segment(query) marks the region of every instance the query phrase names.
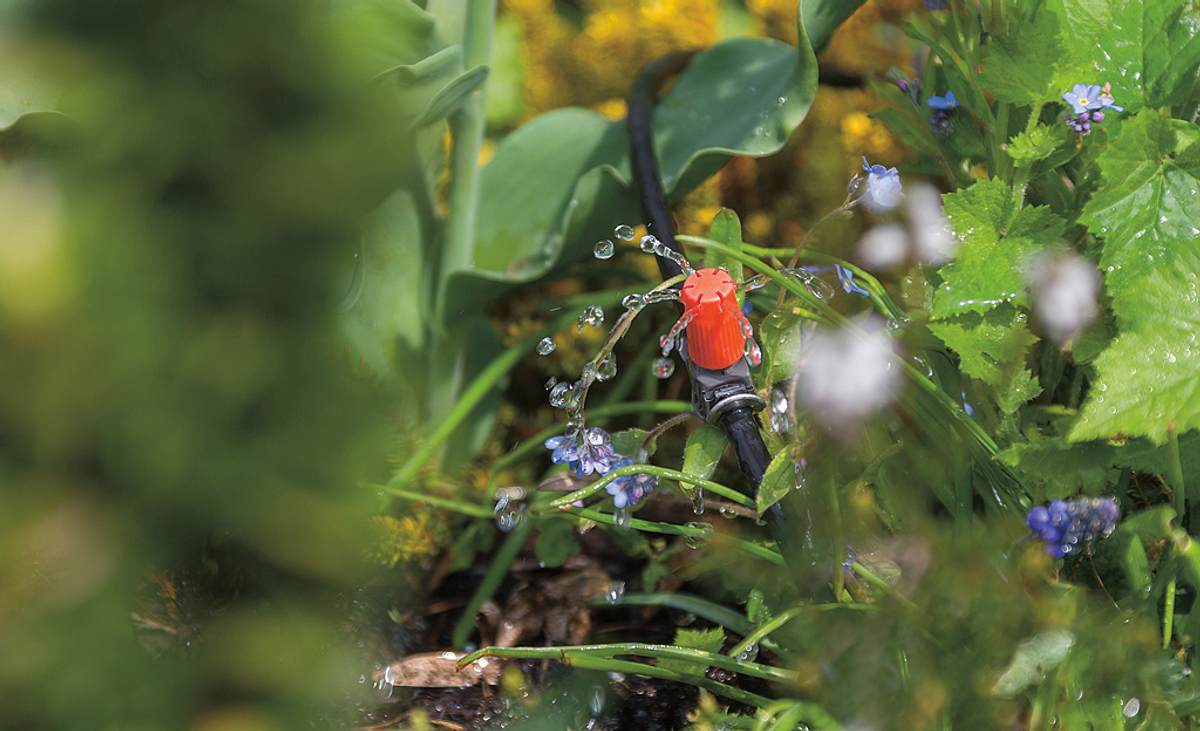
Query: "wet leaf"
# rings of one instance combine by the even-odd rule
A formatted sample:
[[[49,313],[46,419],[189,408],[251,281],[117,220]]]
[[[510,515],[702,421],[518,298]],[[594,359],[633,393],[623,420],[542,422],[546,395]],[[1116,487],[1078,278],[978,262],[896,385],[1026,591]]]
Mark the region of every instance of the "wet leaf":
[[[539,522],[537,537],[535,541],[535,552],[539,561],[548,567],[559,567],[566,561],[567,557],[579,551],[579,544],[576,538],[573,523],[570,519],[552,518]]]
[[[748,620],[755,625],[760,625],[770,620],[773,616],[765,601],[763,593],[757,589],[752,589],[749,594],[746,611]]]
[[[636,460],[642,452],[644,440],[650,432],[644,429],[633,428],[616,432],[611,434],[612,445],[615,451],[622,455]],[[645,448],[647,456],[652,456],[657,449],[657,440],[652,440]]]
[[[796,483],[795,464],[786,451],[782,451],[774,456],[765,473],[756,497],[757,511],[760,516],[795,488]]]
[[[715,653],[720,652],[726,636],[723,627],[717,626],[707,630],[693,630],[685,628],[677,628],[673,644],[680,647]],[[697,663],[675,659],[661,659],[657,662],[659,667],[680,672],[693,672],[706,670],[707,665],[702,667]]]
[[[725,450],[727,442],[724,432],[717,428],[707,424],[703,424],[692,432],[688,437],[684,450],[684,458],[681,471],[688,475],[702,479],[709,479],[714,472]]]
[[[500,679],[501,662],[493,658],[483,658],[459,670],[456,663],[465,653],[446,651],[415,654],[394,662],[374,675],[375,682],[398,687],[465,688],[481,684],[496,685]]]
[[[740,221],[736,213],[730,209],[722,208],[710,224],[708,231],[708,237],[738,251],[742,251],[742,231]],[[743,267],[741,261],[715,249],[711,249],[705,252],[704,266],[709,268],[718,267],[725,268],[736,283],[744,280]]]

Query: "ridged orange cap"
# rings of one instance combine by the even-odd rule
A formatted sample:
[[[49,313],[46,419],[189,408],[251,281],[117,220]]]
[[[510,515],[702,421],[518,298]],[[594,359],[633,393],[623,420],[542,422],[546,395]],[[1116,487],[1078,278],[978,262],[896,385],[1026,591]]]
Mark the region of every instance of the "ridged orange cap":
[[[704,369],[724,370],[744,356],[745,339],[739,319],[735,283],[725,269],[707,268],[697,270],[684,281],[680,293],[680,300],[684,308],[684,315],[691,318],[687,328],[687,349],[689,358]]]

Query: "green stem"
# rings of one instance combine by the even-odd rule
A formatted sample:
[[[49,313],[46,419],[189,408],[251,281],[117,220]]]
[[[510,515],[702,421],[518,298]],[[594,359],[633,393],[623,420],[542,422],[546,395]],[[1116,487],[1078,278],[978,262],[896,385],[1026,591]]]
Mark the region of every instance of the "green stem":
[[[890,584],[866,567],[860,563],[856,561],[850,567],[853,572],[877,589],[894,598],[907,608],[920,611],[920,607],[902,594]]]
[[[1171,578],[1167,585],[1164,597],[1164,615],[1162,633],[1162,645],[1163,649],[1169,648],[1171,639],[1173,635],[1173,630],[1174,610],[1176,590],[1176,578]]]
[[[872,611],[878,609],[872,604],[848,603],[830,603],[806,605],[801,605],[787,610],[757,628],[725,654],[735,658],[763,640],[769,635],[774,632],[793,619],[808,612],[819,612],[846,609]]]
[[[474,249],[478,211],[480,168],[478,162],[486,127],[485,106],[486,83],[468,97],[462,107],[450,119],[452,139],[450,188],[449,192],[450,212],[446,223],[444,244],[439,281],[444,282],[453,273],[470,266]],[[463,40],[463,66],[468,69],[489,64],[496,5],[496,0],[477,0],[467,5]],[[446,289],[443,285],[441,298],[438,304],[439,322],[444,322]]]
[[[452,647],[463,647],[475,628],[475,617],[481,606],[494,595],[529,536],[534,522],[527,517],[518,523],[506,537],[490,566],[456,622],[452,635]]]
[[[728,630],[744,636],[753,631],[754,627],[743,615],[728,608],[697,596],[677,593],[657,592],[653,593],[630,593],[622,595],[614,600],[602,599],[590,601],[589,605],[595,607],[618,606],[662,606],[692,614],[722,626]]]
[[[1168,428],[1168,462],[1169,478],[1171,482],[1174,507],[1180,519],[1181,523],[1185,523],[1190,528],[1194,523],[1191,515],[1187,515],[1187,499],[1181,459],[1177,428],[1173,421]]]
[[[619,403],[592,408],[588,414],[589,420],[598,421],[611,417],[634,413],[652,412],[661,413],[686,413],[692,411],[691,403],[682,401],[656,400]],[[492,471],[497,471],[520,460],[529,454],[541,449],[545,440],[562,432],[563,426],[557,423],[540,431],[501,457],[493,464]]]
[[[765,697],[709,679],[702,675],[692,675],[642,663],[604,658],[597,658],[584,655],[567,655],[563,660],[572,666],[606,672],[616,672],[639,675],[694,685],[714,693],[751,706],[760,707],[767,705],[772,701]]]
[[[483,657],[499,657],[519,659],[558,659],[565,655],[571,655],[610,658],[622,655],[689,661],[696,664],[697,668],[711,666],[770,681],[787,683],[796,681],[795,673],[770,666],[737,659],[730,656],[677,646],[630,642],[624,643],[546,647],[484,647],[458,660],[458,666],[463,667]]]
[[[642,474],[650,474],[660,478],[674,480],[681,483],[695,485],[741,505],[751,507],[755,504],[750,498],[733,489],[712,481],[700,478],[672,469],[642,464],[634,464],[612,470],[592,484],[551,501],[547,507],[565,509],[577,501],[584,500],[604,490],[607,485],[619,478]]]
[[[650,521],[634,518],[630,518],[627,526],[636,530],[667,535],[675,535],[709,540],[715,536],[711,527],[701,528],[692,526]],[[776,565],[784,565],[782,556],[775,550],[743,539],[722,535],[720,540],[727,540],[736,548],[751,556],[764,559]],[[582,508],[567,508],[565,512],[599,523],[616,526],[621,525],[613,514]]]
[[[458,500],[387,485],[368,484],[367,486],[384,492],[395,497],[446,509],[476,518],[491,519],[495,517],[494,512],[486,506],[468,503]]]
[[[534,345],[544,337],[565,327],[574,322],[582,308],[568,312],[550,325],[506,350],[488,364],[463,392],[449,413],[422,444],[416,449],[388,482],[388,487],[398,487],[406,485],[416,478],[421,470],[436,453],[439,448],[454,432],[462,422],[508,372],[514,368]]]

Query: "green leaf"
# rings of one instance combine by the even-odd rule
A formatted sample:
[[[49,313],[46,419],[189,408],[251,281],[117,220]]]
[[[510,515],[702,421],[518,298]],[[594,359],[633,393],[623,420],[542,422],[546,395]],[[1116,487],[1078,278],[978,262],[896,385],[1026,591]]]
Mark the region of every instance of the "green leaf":
[[[996,402],[1005,414],[1013,413],[1025,402],[1039,393],[1040,387],[1025,363],[1027,352],[1038,339],[1028,330],[1026,313],[1006,304],[984,314],[973,312],[929,323],[929,330],[959,355],[962,372],[995,388]]]
[[[1024,478],[1024,484],[1038,489],[1033,494],[1041,499],[1063,499],[1082,491],[1089,495],[1098,495],[1115,480],[1116,471],[1112,464],[1114,450],[1105,443],[1095,442],[1071,445],[1060,438],[1039,438],[1026,442],[1018,442],[999,453],[997,458],[1018,470]]]
[[[767,380],[772,383],[789,379],[795,372],[799,355],[801,338],[800,317],[792,312],[790,307],[772,309],[757,328],[766,357],[767,366],[766,371]]]
[[[1028,687],[1041,682],[1045,677],[1047,672],[1055,669],[1064,661],[1075,641],[1074,634],[1065,630],[1053,630],[1040,633],[1021,642],[1016,649],[1013,659],[992,688],[992,694],[1002,697],[1013,697]]]
[[[445,119],[462,106],[470,94],[481,86],[489,73],[487,66],[478,66],[457,76],[436,92],[413,124],[415,126],[423,126]]]
[[[1169,505],[1160,505],[1123,518],[1117,529],[1117,534],[1135,537],[1144,545],[1152,545],[1169,535],[1173,528],[1172,522],[1176,516],[1175,512]]]
[[[551,518],[538,523],[538,532],[535,542],[535,553],[539,561],[547,567],[557,567],[563,565],[567,558],[579,551],[579,544],[576,538],[573,521],[559,518]]]
[[[1153,271],[1168,267],[1180,253],[1197,251],[1196,238],[1200,223],[1200,155],[1175,155],[1181,139],[1180,129],[1163,114],[1146,109],[1132,119],[1125,121],[1118,136],[1097,159],[1104,181],[1084,208],[1079,219],[1095,235],[1104,239],[1101,264],[1107,272],[1105,279],[1119,324],[1123,327],[1131,316],[1127,304],[1130,299],[1139,299],[1139,292],[1146,286],[1141,278]],[[1193,151],[1200,149],[1192,145],[1185,149]]]
[[[1118,317],[1123,320],[1122,334],[1095,361],[1097,376],[1070,436],[1072,441],[1114,437],[1118,435],[1147,437],[1154,444],[1164,444],[1170,424],[1181,433],[1200,426],[1200,359],[1194,346],[1200,339],[1200,253],[1189,247],[1175,254],[1173,262],[1146,275],[1134,290],[1125,295]]]
[[[674,645],[684,648],[699,650],[712,653],[719,653],[725,640],[725,631],[720,625],[708,630],[693,630],[679,627],[675,632]],[[679,672],[702,672],[706,669],[707,665],[702,666],[698,663],[681,659],[659,659],[657,663],[659,667]]]
[[[1025,167],[1049,157],[1062,145],[1066,138],[1063,132],[1066,128],[1060,125],[1053,128],[1045,125],[1039,125],[1030,130],[1021,133],[1011,139],[1007,148],[1008,155],[1016,162],[1018,166]]]
[[[761,625],[771,620],[773,615],[766,603],[763,593],[757,589],[752,589],[749,594],[747,604],[747,617],[750,622],[756,626]]]
[[[439,42],[434,33],[435,17],[409,0],[344,0],[333,5],[335,29],[346,38],[341,47],[356,50],[355,57],[347,60],[361,65],[367,75],[376,75],[398,66],[415,64],[446,45]]]
[[[756,499],[757,512],[761,516],[773,505],[785,497],[796,485],[795,465],[791,458],[786,451],[781,451],[773,457],[766,471],[759,487]]]
[[[864,4],[865,0],[804,0],[799,3],[803,25],[807,31],[813,48],[818,52],[825,48],[837,27]]]
[[[1192,0],[1157,0],[1130,3],[1126,0],[1052,0],[1050,6],[1060,19],[1060,40],[1064,50],[1057,77],[1059,90],[1064,93],[1075,83],[1111,83],[1117,103],[1131,110],[1143,105],[1154,106],[1172,105],[1184,102],[1196,77],[1196,69],[1200,61],[1200,13]]]
[[[55,84],[42,73],[37,71],[31,59],[29,50],[10,46],[6,41],[0,38],[0,132],[15,126],[24,116],[56,112],[59,94]]]
[[[1129,536],[1120,550],[1120,562],[1126,578],[1130,594],[1135,597],[1142,598],[1148,597],[1152,584],[1149,562],[1143,543],[1137,535],[1133,534]]]
[[[708,237],[733,249],[740,252],[743,245],[741,224],[735,211],[723,207],[714,218],[708,230]],[[705,255],[704,266],[710,268],[721,267],[726,269],[734,281],[743,281],[743,266],[741,261],[721,251],[714,249],[709,249]]]
[[[615,224],[637,220],[640,215],[637,199],[630,188],[625,125],[584,109],[559,109],[535,119],[501,141],[491,162],[482,170],[478,226],[472,268],[445,273],[454,279],[446,284],[457,291],[460,306],[468,309],[510,287],[542,277],[563,258],[585,258],[597,239],[610,238]],[[655,109],[653,124],[656,150],[664,183],[671,196],[678,199],[717,170],[732,154],[762,156],[779,151],[811,107],[817,82],[815,57],[801,26],[798,47],[763,38],[732,38],[696,55]]]
[[[616,432],[611,434],[611,442],[615,451],[622,455],[636,460],[642,452],[645,439],[650,432],[644,429],[632,428]],[[654,440],[645,446],[646,456],[652,456],[656,450],[657,444]]]
[[[1008,33],[994,37],[986,47],[982,85],[999,100],[1019,105],[1032,105],[1057,99],[1062,92],[1055,82],[1055,70],[1063,52],[1058,44],[1058,24],[1054,15],[1044,10],[1032,17],[1024,20]]]
[[[956,260],[940,269],[944,281],[934,293],[933,314],[936,320],[969,312],[985,312],[1003,303],[1020,303],[1025,301],[1025,284],[1022,274],[1024,263],[1029,255],[1060,238],[1065,224],[1047,207],[1025,207],[1014,214],[1011,189],[996,178],[977,182],[969,188],[948,194],[944,198],[946,215],[961,242]]]
[[[683,463],[681,471],[688,475],[702,479],[709,479],[714,472],[725,450],[727,442],[724,432],[717,428],[708,424],[703,424],[689,435],[685,445]]]

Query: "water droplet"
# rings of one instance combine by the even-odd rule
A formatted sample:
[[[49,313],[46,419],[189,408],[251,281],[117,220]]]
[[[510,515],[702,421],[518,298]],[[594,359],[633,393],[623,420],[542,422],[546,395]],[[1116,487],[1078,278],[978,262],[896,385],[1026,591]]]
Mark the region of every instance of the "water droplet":
[[[691,505],[693,513],[697,515],[703,514],[705,509],[705,502],[703,488],[698,486],[693,488],[690,494]]]
[[[737,654],[736,658],[740,661],[745,661],[752,662],[757,659],[759,648],[757,644],[752,644]]]
[[[578,329],[581,330],[588,326],[599,327],[604,321],[604,313],[603,308],[598,305],[588,305],[580,315],[577,322]]]
[[[625,224],[620,224],[614,228],[614,236],[618,239],[624,241],[632,241],[636,235],[633,227]]]
[[[637,312],[644,308],[646,304],[646,298],[641,294],[635,292],[624,297],[621,304],[628,310],[635,312]]]
[[[685,537],[685,544],[690,548],[694,550],[699,548],[706,544],[711,538],[713,531],[712,525],[707,523],[693,522],[688,522],[685,527],[694,530],[701,531],[701,533],[689,535]]]
[[[816,297],[821,300],[827,300],[832,298],[835,294],[834,288],[827,282],[809,270],[802,268],[781,270],[781,273],[799,281]]]
[[[611,258],[613,255],[615,250],[615,246],[613,241],[605,239],[597,242],[594,248],[594,256],[598,259],[605,260]]]
[[[597,716],[602,713],[605,703],[605,691],[603,687],[599,685],[595,685],[592,689],[592,695],[590,701],[590,710],[593,716]]]
[[[560,382],[553,386],[550,392],[549,400],[551,405],[556,408],[562,408],[567,405],[573,390],[572,386],[566,382]]]
[[[498,530],[507,533],[514,529],[521,521],[523,517],[523,512],[510,508],[501,510],[497,515],[495,522]]]
[[[765,275],[761,274],[755,274],[742,282],[738,285],[738,289],[743,292],[753,291],[761,288],[767,284],[767,279]]]
[[[537,353],[542,356],[546,356],[554,352],[556,348],[556,344],[551,337],[545,337],[539,341],[536,347]]]
[[[772,428],[776,433],[783,434],[789,433],[792,427],[789,412],[789,401],[784,389],[777,388],[772,390],[771,399],[770,423]]]
[[[632,519],[632,514],[628,506],[624,506],[616,509],[614,513],[615,525],[620,528],[626,528],[630,526]]]
[[[653,361],[651,365],[654,376],[659,379],[667,379],[674,373],[675,367],[674,361],[668,357],[659,357]]]
[[[674,301],[679,299],[679,295],[676,289],[669,289],[655,290],[650,292],[643,296],[645,304],[652,304],[665,301]]]
[[[1127,718],[1132,718],[1138,714],[1141,706],[1139,697],[1132,697],[1124,705],[1122,711],[1123,716]]]
[[[594,446],[599,446],[605,444],[609,441],[609,435],[602,429],[598,427],[592,427],[586,431],[585,436],[587,442]]]
[[[652,254],[657,253],[660,246],[660,243],[656,237],[648,234],[648,235],[642,237],[639,244],[641,251]]]
[[[609,604],[616,604],[625,594],[626,585],[624,581],[614,581],[608,585],[605,594],[605,601]]]
[[[545,382],[544,387],[546,391],[550,391],[556,386],[558,382],[556,377],[552,376]]]
[[[609,381],[617,375],[617,366],[614,354],[609,353],[598,365],[596,369],[596,380],[603,382]]]

